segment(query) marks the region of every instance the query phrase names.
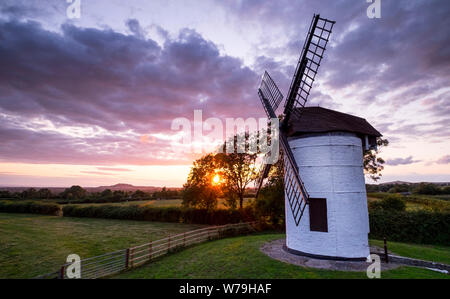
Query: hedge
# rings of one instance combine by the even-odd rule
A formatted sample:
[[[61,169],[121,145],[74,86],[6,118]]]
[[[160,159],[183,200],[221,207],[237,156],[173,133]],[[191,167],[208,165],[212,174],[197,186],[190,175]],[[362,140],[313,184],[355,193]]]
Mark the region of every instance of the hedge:
[[[245,208],[242,210],[230,210],[222,209],[210,211],[201,209],[188,209],[177,207],[162,207],[158,208],[154,207],[124,206],[115,206],[109,205],[80,207],[73,205],[68,205],[63,207],[63,215],[71,217],[82,217],[131,220],[157,221],[164,222],[172,222],[196,224],[221,225],[255,220],[255,216],[250,208]]]
[[[437,244],[450,246],[450,213],[446,213],[422,211],[413,212],[399,211],[371,210],[369,214],[370,224],[370,238],[381,239],[385,237],[389,240],[394,241],[414,243],[425,244]]]
[[[45,203],[33,201],[0,201],[0,212],[13,213],[30,213],[35,214],[54,215],[58,215],[60,211],[60,205],[53,203]]]

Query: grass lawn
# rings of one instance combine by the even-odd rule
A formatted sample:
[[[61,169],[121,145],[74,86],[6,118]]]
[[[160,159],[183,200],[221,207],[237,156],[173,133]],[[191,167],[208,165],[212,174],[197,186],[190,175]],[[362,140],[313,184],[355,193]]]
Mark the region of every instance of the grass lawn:
[[[450,247],[433,245],[423,245],[411,244],[395,242],[388,241],[387,246],[389,251],[397,255],[414,258],[430,261],[441,263],[450,264]],[[370,245],[375,245],[381,248],[385,247],[383,241],[379,240],[370,240]]]
[[[64,263],[67,256],[73,253],[78,254],[81,258],[85,258],[145,243],[149,241],[163,238],[170,234],[174,234],[199,228],[204,226],[199,225],[119,220],[61,217],[26,214],[16,214],[0,213],[0,278],[31,278],[41,274],[55,271]]]
[[[112,278],[192,278],[203,279],[207,278],[244,279],[258,278],[262,279],[285,278],[368,278],[364,272],[345,272],[313,269],[300,267],[275,260],[262,253],[259,249],[263,243],[285,237],[281,234],[260,234],[219,240],[201,244],[162,258],[154,262],[115,276]],[[449,278],[448,275],[424,269],[411,267],[402,267],[394,270],[382,272],[382,278]]]

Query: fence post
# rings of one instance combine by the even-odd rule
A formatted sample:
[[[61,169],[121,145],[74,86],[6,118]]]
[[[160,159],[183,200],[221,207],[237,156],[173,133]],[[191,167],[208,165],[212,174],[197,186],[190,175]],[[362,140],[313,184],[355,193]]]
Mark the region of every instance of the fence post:
[[[135,249],[133,248],[132,247],[130,254],[130,263],[131,261],[130,265],[132,269],[134,265],[134,253]]]
[[[186,234],[184,231],[183,238],[183,247],[185,247],[185,240]]]
[[[152,242],[150,242],[149,245],[149,260],[153,259],[152,258]]]
[[[62,266],[61,266],[59,275],[59,279],[64,279],[65,273],[65,265],[64,265]]]
[[[130,250],[128,247],[126,250],[125,266],[126,269],[130,268],[129,267],[129,260]]]
[[[387,246],[387,241],[385,236],[384,238],[384,251],[386,263],[389,263],[388,251]]]
[[[168,253],[170,249],[170,245],[171,237],[169,234],[168,241],[168,246],[167,251]]]

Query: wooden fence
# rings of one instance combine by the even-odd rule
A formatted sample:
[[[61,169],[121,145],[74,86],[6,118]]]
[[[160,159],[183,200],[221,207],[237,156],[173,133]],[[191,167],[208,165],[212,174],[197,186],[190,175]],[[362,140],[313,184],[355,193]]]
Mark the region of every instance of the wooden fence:
[[[255,231],[255,222],[231,224],[220,226],[214,226],[187,232],[171,236],[141,245],[93,257],[80,260],[81,279],[94,279],[103,277],[118,273],[125,270],[142,265],[166,254],[180,250],[191,245],[225,237],[243,234]],[[71,264],[65,264],[57,271],[36,277],[39,279],[67,279],[67,267]]]

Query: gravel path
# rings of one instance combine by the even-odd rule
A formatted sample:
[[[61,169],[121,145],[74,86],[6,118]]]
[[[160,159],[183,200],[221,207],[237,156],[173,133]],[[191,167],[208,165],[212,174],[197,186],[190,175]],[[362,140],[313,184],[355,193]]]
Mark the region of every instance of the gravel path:
[[[283,249],[283,247],[285,244],[285,239],[281,239],[273,241],[264,244],[260,249],[262,252],[270,257],[283,262],[300,266],[314,268],[331,270],[344,271],[366,271],[369,263],[365,262],[351,261],[339,261],[315,259],[313,258],[295,255],[288,252]],[[398,264],[392,263],[387,264],[383,262],[381,264],[381,270],[387,270],[396,268],[402,265]]]

